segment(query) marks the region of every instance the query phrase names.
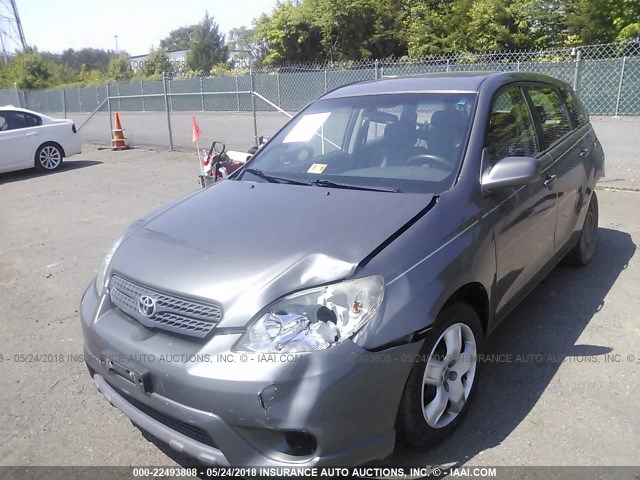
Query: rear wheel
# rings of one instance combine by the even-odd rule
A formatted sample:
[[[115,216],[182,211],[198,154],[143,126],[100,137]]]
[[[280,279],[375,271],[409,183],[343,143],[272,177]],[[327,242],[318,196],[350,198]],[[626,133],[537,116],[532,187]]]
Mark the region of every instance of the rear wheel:
[[[480,319],[475,310],[465,303],[456,303],[445,307],[438,316],[434,328],[430,333],[410,374],[401,401],[396,424],[399,440],[403,443],[417,447],[430,447],[439,443],[455,429],[468,409],[477,381],[477,355],[481,350],[483,337]]]
[[[37,150],[35,158],[35,167],[39,170],[48,172],[56,170],[61,166],[63,159],[63,152],[60,146],[54,143],[49,142],[42,145]]]
[[[580,266],[587,265],[591,260],[594,254],[596,245],[598,225],[598,202],[596,192],[593,191],[578,243],[573,248],[567,255],[565,259],[567,263]]]

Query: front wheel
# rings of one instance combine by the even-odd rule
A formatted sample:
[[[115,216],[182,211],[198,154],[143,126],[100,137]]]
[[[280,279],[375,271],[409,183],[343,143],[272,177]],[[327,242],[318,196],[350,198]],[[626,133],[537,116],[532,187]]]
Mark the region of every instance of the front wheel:
[[[411,371],[401,400],[396,424],[399,441],[414,447],[428,448],[438,444],[455,429],[468,409],[477,381],[477,357],[482,345],[483,336],[481,322],[475,310],[465,303],[456,303],[445,307],[436,319],[435,326],[427,338],[418,358]]]
[[[41,171],[48,172],[56,170],[62,165],[63,157],[63,153],[61,147],[54,143],[49,142],[42,145],[37,150],[35,158],[35,168]]]

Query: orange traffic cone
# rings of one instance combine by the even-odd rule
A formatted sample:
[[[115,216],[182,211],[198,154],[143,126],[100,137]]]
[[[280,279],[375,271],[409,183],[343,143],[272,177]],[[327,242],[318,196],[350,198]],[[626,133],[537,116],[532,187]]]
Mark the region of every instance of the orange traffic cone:
[[[114,121],[115,127],[112,132],[112,150],[123,150],[129,148],[126,144],[121,123],[120,120],[119,113],[115,111],[114,116]]]

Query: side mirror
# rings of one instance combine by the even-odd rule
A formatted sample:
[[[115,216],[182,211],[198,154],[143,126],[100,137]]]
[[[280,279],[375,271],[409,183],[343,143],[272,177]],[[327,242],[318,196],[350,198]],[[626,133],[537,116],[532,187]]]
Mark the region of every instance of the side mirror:
[[[521,186],[533,183],[540,179],[540,165],[537,159],[530,157],[507,157],[500,160],[494,165],[482,176],[481,185],[483,192],[487,193],[500,188]]]

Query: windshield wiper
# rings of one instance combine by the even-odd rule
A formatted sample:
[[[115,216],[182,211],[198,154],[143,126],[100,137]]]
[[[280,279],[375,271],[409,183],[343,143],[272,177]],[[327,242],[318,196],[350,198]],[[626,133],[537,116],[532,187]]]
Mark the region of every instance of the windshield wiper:
[[[311,183],[296,180],[287,178],[274,176],[266,174],[260,170],[251,168],[247,168],[243,170],[243,175],[245,173],[249,173],[259,177],[271,183],[285,183],[297,185],[302,185],[309,186]]]
[[[324,179],[319,179],[311,182],[311,184],[322,187],[335,188],[351,189],[356,190],[373,191],[395,193],[399,192],[399,189],[396,187],[387,187],[365,186],[361,185],[344,183],[340,182],[336,182]]]

